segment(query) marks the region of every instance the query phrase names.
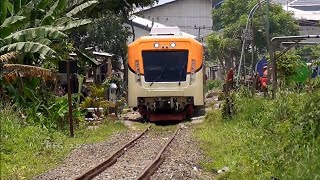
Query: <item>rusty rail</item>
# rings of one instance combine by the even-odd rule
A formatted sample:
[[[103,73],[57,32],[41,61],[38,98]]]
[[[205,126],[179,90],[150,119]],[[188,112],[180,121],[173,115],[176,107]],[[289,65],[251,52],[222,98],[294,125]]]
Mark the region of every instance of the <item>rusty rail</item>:
[[[143,172],[138,176],[137,180],[143,180],[150,179],[150,178],[157,170],[163,162],[165,159],[164,152],[166,149],[170,144],[175,137],[179,129],[179,126],[178,126],[171,138],[170,138],[161,150],[153,161],[153,162],[149,164],[149,166],[145,168]]]
[[[116,163],[117,159],[125,153],[125,151],[129,149],[133,146],[134,146],[135,142],[140,138],[150,129],[151,125],[149,127],[144,130],[141,134],[132,140],[128,143],[123,146],[116,151],[112,155],[108,157],[108,159],[96,166],[80,176],[74,179],[77,180],[89,180],[93,178],[105,170],[109,167]]]

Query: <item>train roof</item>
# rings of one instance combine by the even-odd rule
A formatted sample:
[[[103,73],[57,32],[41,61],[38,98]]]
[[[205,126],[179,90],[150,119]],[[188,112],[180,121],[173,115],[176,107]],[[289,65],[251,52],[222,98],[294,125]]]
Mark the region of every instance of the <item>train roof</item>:
[[[179,42],[183,41],[187,41],[195,43],[202,46],[204,45],[200,43],[200,42],[193,38],[188,36],[180,35],[182,36],[172,35],[156,35],[158,36],[152,35],[154,36],[143,36],[137,39],[128,46],[132,46],[138,44],[142,42],[151,42],[164,41],[166,40]]]
[[[171,41],[185,41],[194,42],[202,45],[202,44],[192,37],[186,35],[182,33],[182,31],[176,26],[172,27],[153,27],[150,32],[150,36],[143,36],[139,38],[128,46],[133,45],[137,43],[144,42],[148,42],[152,41],[153,42],[158,41],[162,41],[167,39]]]

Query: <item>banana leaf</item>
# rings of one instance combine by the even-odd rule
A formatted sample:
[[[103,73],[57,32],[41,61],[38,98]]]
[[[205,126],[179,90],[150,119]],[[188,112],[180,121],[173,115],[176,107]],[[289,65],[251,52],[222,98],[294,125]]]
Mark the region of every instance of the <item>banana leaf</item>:
[[[65,9],[67,5],[68,0],[59,0],[54,3],[54,4],[47,13],[43,19],[41,24],[44,25],[48,25],[52,23],[57,15],[61,14]]]
[[[67,17],[71,17],[79,13],[79,12],[83,12],[86,9],[92,7],[92,6],[97,4],[99,2],[97,1],[89,1],[87,2],[86,2],[78,6],[77,6],[70,11],[66,14]]]
[[[35,28],[31,28],[20,31],[17,32],[10,35],[3,39],[4,40],[6,45],[17,42],[33,41],[35,39],[45,38],[50,39],[59,39],[68,38],[68,36],[62,32],[58,31],[57,29],[46,27],[39,27]]]
[[[1,48],[0,49],[0,54],[4,52],[16,51],[34,53],[38,53],[41,55],[46,56],[50,56],[55,55],[59,58],[60,58],[54,50],[47,46],[36,42],[17,42],[19,43],[15,43],[7,45]]]
[[[0,29],[0,38],[4,38],[9,35],[16,30],[25,24],[27,21],[26,17],[22,16],[12,16],[8,18],[1,24]]]
[[[82,20],[78,20],[70,21],[64,24],[57,27],[56,28],[57,30],[62,31],[68,31],[74,28],[78,28],[78,27],[90,24],[92,21],[89,19],[80,19]]]

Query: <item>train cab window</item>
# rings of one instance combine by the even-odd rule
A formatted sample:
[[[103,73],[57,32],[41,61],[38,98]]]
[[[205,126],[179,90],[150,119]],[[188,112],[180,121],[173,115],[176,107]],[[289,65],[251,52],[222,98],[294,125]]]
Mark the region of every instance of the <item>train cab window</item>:
[[[173,82],[186,81],[188,58],[189,53],[186,49],[185,51],[143,51],[142,53],[144,70],[145,80],[147,82]]]

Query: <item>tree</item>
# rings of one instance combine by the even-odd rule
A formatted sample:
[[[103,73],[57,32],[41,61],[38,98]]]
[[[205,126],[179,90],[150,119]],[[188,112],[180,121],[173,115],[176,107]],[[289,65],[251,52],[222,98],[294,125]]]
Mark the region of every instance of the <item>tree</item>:
[[[234,41],[233,39],[229,38],[222,38],[224,37],[217,35],[219,34],[212,33],[212,34],[208,36],[207,43],[208,41],[208,47],[210,58],[215,62],[219,63],[222,67],[222,72],[223,76],[226,72],[224,71],[233,67],[239,55],[240,40],[238,40]]]
[[[215,30],[223,29],[223,34],[220,35],[220,42],[231,42],[220,52],[219,57],[214,55],[212,60],[220,59],[218,60],[223,67],[224,67],[222,63],[226,63],[224,58],[220,57],[228,57],[228,59],[234,59],[238,60],[240,57],[240,44],[243,44],[239,40],[242,36],[243,30],[246,26],[247,18],[249,12],[252,8],[258,1],[256,0],[243,1],[231,0],[226,0],[222,5],[222,7],[214,10],[212,15],[213,19],[213,26]],[[270,29],[271,37],[275,36],[286,35],[298,35],[299,29],[298,25],[291,13],[284,11],[280,5],[275,4],[271,4],[270,11]],[[266,12],[264,6],[261,11],[257,11],[254,17],[252,27],[255,46],[260,54],[264,54],[267,50],[266,45],[266,34],[263,27],[266,26],[262,23],[264,22],[262,12]],[[217,49],[216,42],[217,38],[211,38],[217,35],[210,35],[206,42],[210,45],[209,49],[212,53],[216,53]],[[253,51],[250,44],[246,44],[245,49]],[[235,53],[230,54],[230,49],[234,49]]]
[[[74,34],[73,36],[75,39],[75,46],[83,49],[87,47],[93,47],[99,50],[110,53],[114,54],[113,61],[113,67],[120,71],[120,64],[119,59],[125,59],[127,52],[127,39],[131,33],[130,34],[129,29],[123,26],[123,19],[118,17],[111,13],[98,19],[93,20],[92,25],[84,31]],[[82,38],[76,38],[80,36]]]
[[[320,45],[305,45],[307,46],[302,46],[297,48],[297,54],[301,56],[304,61],[309,62],[307,61],[319,60],[320,58]]]
[[[127,61],[127,39],[130,35],[134,36],[134,32],[130,32],[128,28],[122,26],[124,23],[131,24],[130,16],[135,8],[143,7],[151,5],[159,0],[100,0],[99,5],[94,7],[93,11],[90,13],[85,15],[85,17],[91,17],[95,18],[93,24],[86,30],[74,32],[72,38],[76,42],[76,46],[84,48],[90,46],[94,46],[103,51],[111,53],[115,55],[115,57],[112,62],[113,66],[117,69],[119,69],[119,65],[123,62],[124,68],[124,79],[125,85],[127,82],[127,72],[128,68],[126,63]],[[122,59],[122,62],[118,61]]]

